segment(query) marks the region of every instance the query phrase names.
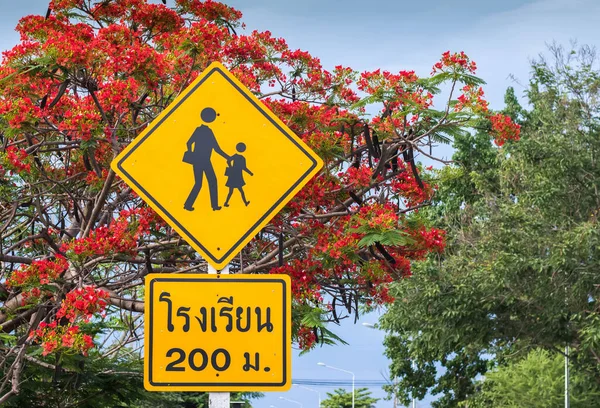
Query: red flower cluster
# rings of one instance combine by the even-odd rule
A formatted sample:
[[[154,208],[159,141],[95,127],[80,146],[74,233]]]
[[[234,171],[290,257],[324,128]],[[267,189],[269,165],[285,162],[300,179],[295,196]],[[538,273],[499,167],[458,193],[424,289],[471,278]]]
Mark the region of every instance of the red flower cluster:
[[[6,281],[6,286],[10,288],[15,287],[38,287],[42,285],[45,285],[55,280],[64,272],[65,272],[69,265],[66,259],[60,255],[56,255],[55,259],[49,259],[34,261],[29,265],[24,265],[18,270],[13,273]]]
[[[313,347],[316,341],[316,336],[314,332],[313,328],[308,327],[304,326],[301,326],[298,331],[298,341],[299,347],[303,350],[307,350]]]
[[[422,227],[419,231],[420,241],[421,245],[428,251],[443,252],[446,244],[445,239],[445,231],[434,228],[428,229]]]
[[[154,214],[153,210],[146,208],[127,211],[122,211],[119,218],[108,225],[96,228],[88,237],[76,239],[70,242],[62,244],[61,249],[64,252],[71,252],[76,255],[84,257],[97,255],[98,256],[104,256],[117,253],[131,254],[136,251],[138,239],[150,230],[150,219]]]
[[[85,256],[102,255],[108,255],[116,253],[125,253],[132,254],[137,246],[137,236],[129,227],[129,223],[127,219],[120,219],[107,226],[101,226],[96,229],[86,238],[77,239],[69,243],[65,243],[61,246],[61,250],[65,252],[71,252],[77,255]]]
[[[323,299],[320,292],[321,287],[317,282],[317,276],[321,271],[321,264],[308,259],[302,260],[294,259],[289,264],[279,267],[271,269],[270,274],[288,274],[291,278],[292,286],[291,290],[295,300],[301,301],[318,302]]]
[[[477,68],[476,63],[470,60],[468,56],[462,51],[458,53],[450,53],[450,51],[444,52],[440,61],[434,64],[432,71],[432,75],[439,71],[446,72],[448,67],[450,71],[466,71],[471,73],[475,73]]]
[[[6,158],[9,164],[9,169],[13,169],[18,172],[24,171],[28,173],[31,171],[31,164],[27,162],[28,155],[24,149],[19,149],[14,146],[10,146],[5,149]]]
[[[397,74],[393,74],[387,71],[376,70],[371,72],[363,72],[360,78],[357,82],[358,89],[381,99],[383,94],[385,96],[382,101],[384,105],[383,111],[389,111],[398,115],[391,115],[390,118],[394,118],[394,127],[403,129],[404,117],[411,123],[414,123],[418,118],[418,113],[423,110],[431,107],[433,103],[433,96],[430,92],[425,90],[419,85],[418,78],[414,71],[401,71]],[[374,120],[375,124],[383,124],[378,120]],[[382,131],[382,127],[376,127],[376,130]]]
[[[494,137],[495,142],[498,146],[502,146],[507,140],[511,140],[516,141],[520,139],[520,125],[513,122],[509,116],[498,113],[498,114],[491,116],[490,119],[492,126],[492,133]]]
[[[198,17],[203,18],[210,21],[214,21],[220,19],[227,21],[235,22],[242,17],[242,13],[239,11],[222,3],[211,0],[206,0],[202,1],[198,0],[177,0],[177,3],[183,7],[187,11]]]
[[[371,228],[383,231],[388,230],[394,230],[398,228],[398,221],[397,208],[389,202],[384,204],[375,203],[371,205],[366,205],[361,207],[357,215],[355,216],[353,221],[360,225],[367,225]]]
[[[355,254],[358,249],[358,243],[361,237],[359,233],[349,233],[345,231],[338,231],[331,229],[329,234],[320,234],[315,245],[316,254],[326,255],[330,258],[348,264],[350,255]]]
[[[0,99],[0,113],[8,123],[11,128],[15,129],[19,129],[23,127],[23,125],[39,116],[41,111],[39,107],[35,105],[29,96],[24,96],[21,98],[16,100],[12,100],[9,98]]]
[[[107,304],[106,300],[109,296],[107,292],[92,286],[86,286],[86,287],[76,289],[68,293],[62,302],[61,306],[56,315],[57,319],[63,318],[67,318],[70,322],[74,322],[78,317],[82,317],[87,323],[95,313],[103,313]]]
[[[484,114],[488,112],[488,107],[489,103],[483,99],[484,93],[483,89],[481,87],[477,88],[471,85],[467,85],[462,88],[463,94],[458,97],[458,102],[454,108],[455,112],[463,111],[467,109],[474,113],[480,114]]]
[[[407,84],[411,84],[417,81],[418,77],[414,71],[401,71],[397,74],[393,74],[388,71],[381,72],[379,69],[371,72],[366,71],[361,74],[361,78],[357,82],[358,89],[372,94],[383,88],[387,89],[390,88],[394,89],[397,93],[402,93],[404,88]]]
[[[365,187],[369,187],[372,181],[373,170],[369,166],[363,165],[357,168],[353,166],[349,167],[344,173],[339,173],[338,176],[344,184],[346,188],[350,187],[355,188]]]
[[[94,346],[93,340],[90,335],[81,333],[78,326],[73,325],[59,326],[56,321],[49,323],[41,322],[38,329],[31,331],[29,338],[41,344],[43,350],[41,355],[45,356],[51,353],[59,352],[72,353],[80,352],[84,355],[87,355],[89,349]]]
[[[428,183],[422,181],[423,187],[422,189],[411,170],[407,169],[405,171],[400,173],[397,177],[389,181],[389,184],[393,191],[397,193],[404,200],[404,204],[409,207],[419,204],[429,199],[434,191]]]
[[[98,176],[94,170],[88,172],[88,173],[85,179],[86,183],[87,184],[94,187],[94,188],[98,190],[101,189],[108,174],[108,170],[104,169],[103,168],[101,177]]]

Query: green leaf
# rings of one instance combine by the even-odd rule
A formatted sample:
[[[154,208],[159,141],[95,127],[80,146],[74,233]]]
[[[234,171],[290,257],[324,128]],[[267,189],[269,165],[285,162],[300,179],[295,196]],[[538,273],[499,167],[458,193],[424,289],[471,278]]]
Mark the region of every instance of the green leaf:
[[[381,239],[379,242],[384,245],[395,246],[405,246],[411,244],[416,241],[405,232],[400,230],[391,230],[385,232],[381,234]]]
[[[358,242],[358,246],[362,248],[363,247],[368,247],[374,245],[374,244],[379,242],[383,239],[383,235],[378,233],[371,233],[366,235]]]
[[[433,86],[435,87],[451,79],[452,77],[453,76],[449,73],[445,72],[441,72],[429,78],[424,78],[419,80],[419,84],[422,84],[422,86]]]
[[[480,86],[486,84],[486,82],[480,78],[470,74],[460,74],[459,76],[459,80],[468,85],[476,86]]]
[[[322,317],[323,313],[324,313],[322,309],[318,308],[313,308],[304,315],[301,321],[302,325],[309,327],[323,327],[324,323]]]
[[[333,342],[330,344],[334,344],[339,343],[345,345],[346,345],[350,344],[333,332],[329,330],[325,327],[323,327],[320,329],[322,336],[326,339],[330,340]]]

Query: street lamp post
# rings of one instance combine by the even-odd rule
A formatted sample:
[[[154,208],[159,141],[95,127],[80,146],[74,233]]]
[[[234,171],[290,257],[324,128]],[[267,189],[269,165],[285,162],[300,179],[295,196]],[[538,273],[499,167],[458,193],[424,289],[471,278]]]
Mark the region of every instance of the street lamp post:
[[[302,385],[297,384],[293,384],[301,388],[314,392],[318,394],[318,407],[320,408],[321,404],[321,396],[319,391]]]
[[[288,399],[284,397],[279,397],[279,399],[294,403],[300,405],[300,408],[304,408],[303,407],[302,403],[299,402],[294,400]]]
[[[320,362],[316,364],[324,367],[331,369],[351,374],[352,376],[352,408],[356,407],[355,406],[355,376],[353,372],[335,367],[327,365],[324,363]]]

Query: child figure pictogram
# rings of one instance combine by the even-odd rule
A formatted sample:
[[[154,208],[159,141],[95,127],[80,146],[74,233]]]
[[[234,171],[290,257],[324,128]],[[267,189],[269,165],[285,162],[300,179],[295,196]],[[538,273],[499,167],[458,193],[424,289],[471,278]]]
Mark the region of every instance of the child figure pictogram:
[[[239,190],[243,201],[246,206],[250,205],[250,201],[246,200],[245,194],[242,187],[246,184],[243,177],[243,171],[247,172],[251,177],[253,174],[246,166],[246,158],[240,154],[234,154],[227,162],[229,167],[226,169],[225,174],[228,178],[226,184],[229,190],[224,206],[229,208],[229,201],[235,188]],[[238,143],[236,147],[237,153],[243,153],[246,149],[246,145],[243,143]]]

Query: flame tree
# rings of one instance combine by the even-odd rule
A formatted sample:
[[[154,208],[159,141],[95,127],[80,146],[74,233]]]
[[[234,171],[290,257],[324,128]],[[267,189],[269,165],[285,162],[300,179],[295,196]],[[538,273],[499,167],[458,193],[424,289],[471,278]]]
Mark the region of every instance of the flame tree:
[[[239,11],[215,1],[180,0],[151,4],[144,0],[52,0],[46,16],[26,16],[18,24],[20,43],[4,53],[0,71],[0,225],[1,243],[0,308],[2,377],[0,403],[19,393],[25,367],[59,371],[68,356],[111,358],[138,350],[141,337],[143,278],[147,273],[206,272],[206,263],[110,170],[110,161],[163,110],[212,60],[222,62],[325,161],[324,169],[241,253],[231,269],[248,273],[286,273],[293,278],[294,338],[302,349],[337,340],[325,324],[358,315],[361,309],[392,302],[387,283],[410,275],[410,261],[444,249],[444,232],[419,223],[410,214],[429,203],[435,187],[419,176],[416,155],[431,157],[431,144],[450,141],[490,116],[474,63],[463,53],[446,52],[433,66],[430,76],[420,77],[413,71],[360,73],[341,65],[327,71],[317,58],[302,50],[291,50],[283,39],[273,37],[269,31],[246,33]],[[519,129],[508,118],[492,115],[492,128],[498,144],[519,136]]]

